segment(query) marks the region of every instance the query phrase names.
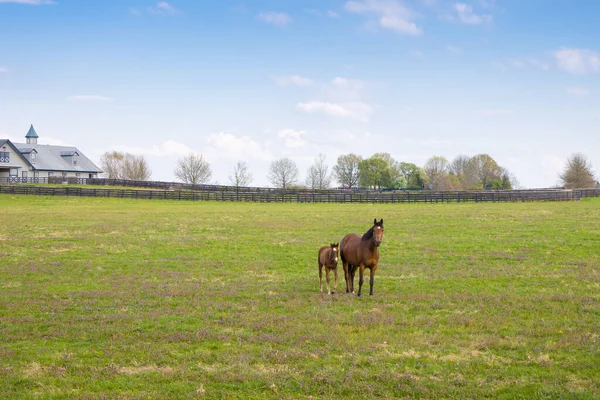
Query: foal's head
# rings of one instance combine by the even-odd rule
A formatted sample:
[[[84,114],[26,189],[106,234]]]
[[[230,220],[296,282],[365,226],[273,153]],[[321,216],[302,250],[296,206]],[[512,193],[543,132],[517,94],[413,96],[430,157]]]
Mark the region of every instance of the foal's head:
[[[372,234],[375,245],[378,246],[381,244],[383,238],[384,230],[383,219],[382,219],[378,222],[375,218],[374,220],[374,224],[372,228],[373,234]]]
[[[337,264],[339,252],[339,243],[331,243],[330,246],[329,259],[331,263],[333,263]]]

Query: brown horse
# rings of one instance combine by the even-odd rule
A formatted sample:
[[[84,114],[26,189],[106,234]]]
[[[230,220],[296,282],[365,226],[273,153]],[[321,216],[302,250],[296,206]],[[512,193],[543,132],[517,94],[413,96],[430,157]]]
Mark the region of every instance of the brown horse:
[[[383,219],[378,222],[375,218],[373,225],[363,236],[351,233],[343,237],[340,243],[340,255],[343,265],[346,282],[346,292],[354,293],[354,278],[357,266],[359,269],[359,285],[358,296],[360,296],[363,280],[364,268],[370,269],[370,295],[373,295],[374,276],[379,262],[379,247],[382,241],[384,232]]]
[[[339,247],[339,243],[333,243],[328,246],[324,246],[319,249],[318,258],[319,269],[320,287],[320,291],[323,292],[322,285],[322,270],[325,266],[328,294],[334,294],[337,287],[337,282],[338,276],[337,271]],[[334,291],[330,291],[330,270],[334,271],[335,278]]]

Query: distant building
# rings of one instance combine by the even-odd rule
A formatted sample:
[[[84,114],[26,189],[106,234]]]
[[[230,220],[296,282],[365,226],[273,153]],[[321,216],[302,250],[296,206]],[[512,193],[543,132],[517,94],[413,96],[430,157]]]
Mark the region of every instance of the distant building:
[[[68,178],[96,178],[103,171],[75,147],[65,146],[41,145],[37,142],[39,137],[32,124],[25,137],[27,143],[13,143],[7,139],[0,139],[0,181],[29,182],[40,181],[39,178],[59,177]]]

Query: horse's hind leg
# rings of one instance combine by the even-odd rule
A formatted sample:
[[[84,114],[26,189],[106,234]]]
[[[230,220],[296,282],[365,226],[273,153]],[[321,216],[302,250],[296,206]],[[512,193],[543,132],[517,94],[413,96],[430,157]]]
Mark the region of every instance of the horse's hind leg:
[[[349,279],[349,269],[350,265],[348,263],[344,262],[343,265],[344,274],[346,285],[346,293],[348,293],[350,292]]]
[[[352,264],[349,265],[350,284],[350,291],[353,295],[355,293],[354,290],[354,277],[355,279],[356,266]]]

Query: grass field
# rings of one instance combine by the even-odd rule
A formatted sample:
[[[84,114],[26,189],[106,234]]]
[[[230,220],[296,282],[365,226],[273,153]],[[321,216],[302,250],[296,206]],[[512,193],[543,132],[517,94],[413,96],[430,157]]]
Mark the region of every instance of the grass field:
[[[146,201],[108,199],[23,197],[0,195],[0,398],[150,399],[155,398],[412,398],[591,399],[600,397],[600,200],[554,203],[392,205],[282,204]],[[332,297],[318,291],[317,249],[351,232],[364,233],[376,217],[385,219],[385,232],[373,295],[368,297],[368,278],[361,299],[346,294],[341,263],[337,294]]]

